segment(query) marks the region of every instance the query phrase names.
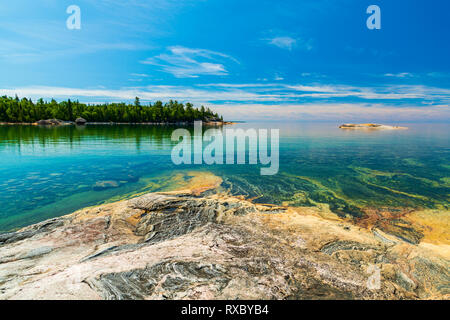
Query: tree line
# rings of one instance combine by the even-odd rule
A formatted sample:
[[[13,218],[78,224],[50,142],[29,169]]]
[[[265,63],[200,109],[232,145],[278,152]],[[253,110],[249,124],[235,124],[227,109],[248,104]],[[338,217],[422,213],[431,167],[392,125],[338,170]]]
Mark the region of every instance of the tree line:
[[[136,123],[152,122],[158,123],[192,122],[197,120],[208,121],[222,121],[223,118],[209,109],[203,106],[196,108],[190,103],[183,104],[172,100],[166,103],[159,101],[153,103],[141,104],[140,100],[137,96],[134,103],[115,103],[93,104],[86,104],[70,100],[58,102],[53,99],[49,102],[43,100],[42,98],[33,103],[32,99],[3,96],[0,99],[0,122],[21,123],[33,123],[45,119],[57,119],[67,121],[74,121],[78,118],[83,118],[89,122],[113,122]]]

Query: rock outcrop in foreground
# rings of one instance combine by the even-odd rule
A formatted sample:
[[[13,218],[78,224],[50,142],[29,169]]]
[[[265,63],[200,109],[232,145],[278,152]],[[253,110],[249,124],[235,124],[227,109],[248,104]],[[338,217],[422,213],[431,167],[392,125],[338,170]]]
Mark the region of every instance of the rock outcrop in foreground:
[[[49,220],[23,229],[18,232],[0,235],[0,299],[410,299],[449,298],[449,269],[448,256],[438,254],[420,245],[415,245],[353,225],[334,216],[325,216],[316,208],[295,208],[258,205],[239,198],[207,192],[202,195],[182,191],[169,193],[152,193],[134,199],[81,210],[70,215]],[[380,287],[377,289],[377,270],[380,270]]]

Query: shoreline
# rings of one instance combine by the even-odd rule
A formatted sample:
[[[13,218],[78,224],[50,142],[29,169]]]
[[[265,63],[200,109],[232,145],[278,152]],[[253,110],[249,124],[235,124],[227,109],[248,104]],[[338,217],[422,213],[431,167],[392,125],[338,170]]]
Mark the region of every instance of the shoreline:
[[[445,283],[448,279],[448,246],[424,242],[413,244],[374,228],[364,228],[334,214],[315,207],[295,207],[257,204],[238,196],[232,196],[217,190],[222,182],[221,178],[208,172],[189,172],[190,179],[179,185],[176,191],[148,193],[130,199],[82,209],[71,214],[37,223],[11,233],[0,235],[0,274],[7,274],[0,293],[0,299],[18,299],[34,297],[45,299],[157,299],[163,296],[170,299],[309,299],[323,298],[340,299],[449,299],[449,294],[445,290]],[[374,264],[380,269],[382,281],[379,290],[367,289],[367,268]],[[168,279],[178,279],[182,285],[173,287]],[[153,282],[157,286],[146,286]]]
[[[0,126],[12,126],[16,125],[25,126],[53,127],[68,126],[74,126],[81,127],[91,125],[140,125],[159,126],[164,125],[164,126],[187,125],[193,125],[193,122],[143,122],[137,123],[115,122],[86,122],[85,124],[79,125],[74,122],[67,122],[59,124],[49,125],[41,125],[37,123],[28,123],[24,122],[18,123],[0,122]],[[214,122],[202,122],[203,125],[210,126],[216,126],[231,125],[237,122],[225,121],[221,122],[217,122],[213,121]]]
[[[318,203],[314,208],[321,212],[321,217],[333,220],[336,218],[366,229],[385,227],[388,231],[381,229],[382,232],[387,233],[391,236],[413,244],[417,244],[428,239],[423,236],[416,239],[409,234],[423,231],[430,236],[438,223],[437,213],[445,214],[449,217],[443,220],[450,224],[450,211],[444,209],[410,208],[388,207],[384,206],[378,207],[364,207],[360,209],[365,213],[361,217],[345,216],[341,216],[331,211],[326,203]],[[204,192],[216,194],[229,192],[230,191],[221,187],[223,182],[222,178],[209,171],[201,170],[191,170],[184,172],[174,172],[169,184],[162,191],[129,193],[125,196],[119,196],[120,200],[114,199],[107,199],[102,202],[105,204],[110,204],[133,199],[146,194],[154,193],[187,192],[199,197]],[[259,205],[271,207],[294,208],[306,208],[301,206],[291,206],[290,202],[286,200],[283,204],[265,203],[254,203],[252,198],[248,198],[243,195],[234,195],[232,197]],[[405,223],[413,225],[418,225],[417,228],[411,227],[409,232],[403,234],[397,230],[395,224],[389,225],[390,221],[394,221],[399,220],[400,224]],[[450,238],[445,238],[445,231],[439,230],[439,236],[434,236],[433,242],[444,244],[450,246]],[[7,233],[20,232],[21,230],[46,221],[46,219],[21,227],[17,227],[7,231],[0,231],[0,236]],[[95,207],[103,206],[99,204],[78,209],[75,212]],[[62,215],[58,217],[68,216],[74,212]],[[425,217],[427,216],[433,215],[430,220]]]

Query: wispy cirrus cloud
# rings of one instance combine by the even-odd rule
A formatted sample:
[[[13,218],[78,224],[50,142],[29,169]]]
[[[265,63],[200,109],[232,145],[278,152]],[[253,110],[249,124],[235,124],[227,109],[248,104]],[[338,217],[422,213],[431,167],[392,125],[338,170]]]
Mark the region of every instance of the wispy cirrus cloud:
[[[260,98],[271,100],[274,99],[280,102],[287,101],[295,101],[307,99],[314,100],[329,100],[340,101],[344,100],[363,101],[394,101],[397,103],[404,103],[414,101],[418,103],[425,103],[444,104],[450,102],[450,89],[420,85],[386,85],[369,87],[361,86],[353,86],[338,84],[300,84],[266,83],[234,84],[214,83],[212,84],[203,84],[198,86],[220,88],[223,90],[232,90],[238,88],[247,92],[258,93]]]
[[[220,83],[202,84],[190,86],[170,86],[158,85],[109,89],[103,87],[93,88],[76,88],[35,86],[10,89],[0,89],[0,95],[28,97],[35,99],[39,98],[74,99],[89,103],[131,101],[137,96],[144,102],[150,101],[175,99],[181,101],[188,101],[198,104],[206,104],[230,119],[244,120],[253,119],[319,119],[323,120],[344,119],[354,119],[441,120],[450,119],[450,90],[445,88],[429,87],[421,85],[402,85],[375,87],[361,87],[344,85],[298,84],[290,85],[279,83],[248,83],[234,84]]]
[[[148,74],[140,73],[132,73],[131,76],[138,77],[146,78],[150,76]]]
[[[304,50],[309,51],[313,49],[312,42],[312,40],[305,40],[300,38],[296,38],[289,36],[274,36],[276,37],[272,37],[263,39],[263,41],[264,41],[269,44],[275,46],[279,48],[284,49],[291,51],[296,48],[299,48]]]
[[[214,75],[221,76],[228,75],[228,71],[225,66],[225,63],[230,61],[238,63],[236,59],[226,54],[205,49],[194,49],[181,46],[174,46],[166,48],[169,51],[147,59],[140,62],[149,65],[154,65],[160,67],[161,71],[171,74],[178,78],[196,78],[202,75]]]
[[[284,77],[280,76],[281,75],[276,74],[274,78],[275,81],[280,81],[284,80]]]
[[[61,25],[60,21],[53,21],[33,21],[26,25],[18,23],[14,23],[2,22],[1,28],[2,34],[0,41],[0,59],[12,63],[34,63],[56,59],[103,52],[120,51],[128,51],[149,50],[151,46],[135,41],[117,41],[113,39],[107,39],[99,32],[91,32],[88,37],[85,33],[70,32]]]
[[[44,97],[50,98],[54,97],[65,98],[77,97],[100,98],[107,100],[130,100],[137,96],[144,100],[167,99],[189,100],[207,102],[215,102],[220,101],[248,103],[262,102],[271,103],[292,103],[320,101],[346,103],[356,103],[360,102],[369,103],[396,103],[400,107],[405,104],[428,105],[447,105],[450,101],[450,89],[417,85],[389,85],[374,87],[354,86],[335,84],[324,85],[320,84],[286,84],[278,82],[276,83],[248,83],[238,84],[219,83],[201,84],[189,86],[173,86],[155,85],[131,87],[126,87],[119,89],[106,89],[102,87],[92,89],[38,86],[9,89],[0,89],[0,95],[21,96],[37,98]]]
[[[216,104],[212,106],[213,110],[223,115],[225,119],[242,120],[273,121],[328,121],[351,122],[366,122],[379,121],[388,123],[392,123],[396,121],[441,121],[446,119],[450,119],[450,108],[443,106],[435,106],[424,108],[413,106],[407,106],[400,108],[394,105],[382,104],[376,104],[326,103],[311,103],[295,104],[295,103],[279,105],[271,104]]]
[[[269,43],[270,44],[278,47],[284,49],[292,50],[292,48],[296,45],[297,41],[296,39],[289,37],[285,36],[287,37],[277,37],[270,39],[266,39]]]
[[[401,72],[403,73],[387,73],[383,75],[386,77],[403,78],[410,78],[414,77],[414,75],[410,73],[406,72]]]

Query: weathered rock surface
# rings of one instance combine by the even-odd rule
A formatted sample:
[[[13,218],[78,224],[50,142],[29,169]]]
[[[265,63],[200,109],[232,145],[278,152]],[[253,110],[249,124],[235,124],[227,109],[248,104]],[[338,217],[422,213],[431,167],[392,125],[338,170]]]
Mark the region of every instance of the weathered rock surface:
[[[339,128],[344,129],[376,129],[393,130],[397,130],[408,129],[407,127],[395,126],[384,125],[378,124],[366,123],[368,124],[344,124],[340,126],[339,127]]]
[[[48,126],[54,126],[67,125],[71,125],[74,123],[70,121],[65,121],[57,119],[48,119],[46,120],[40,120],[36,122],[37,125]]]
[[[429,245],[411,243],[376,231],[371,231],[346,222],[335,216],[324,217],[316,208],[293,208],[254,204],[236,197],[220,194],[201,195],[188,192],[151,193],[134,199],[81,210],[69,215],[25,228],[18,232],[0,235],[0,299],[411,299],[450,298],[449,285],[450,281],[448,250],[429,250]],[[376,280],[378,269],[380,278],[379,287]]]
[[[80,117],[76,119],[75,122],[77,125],[85,125],[87,122],[87,120],[83,118]]]

